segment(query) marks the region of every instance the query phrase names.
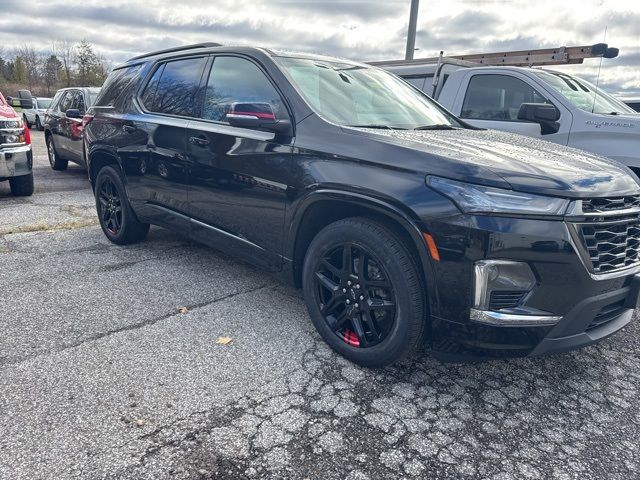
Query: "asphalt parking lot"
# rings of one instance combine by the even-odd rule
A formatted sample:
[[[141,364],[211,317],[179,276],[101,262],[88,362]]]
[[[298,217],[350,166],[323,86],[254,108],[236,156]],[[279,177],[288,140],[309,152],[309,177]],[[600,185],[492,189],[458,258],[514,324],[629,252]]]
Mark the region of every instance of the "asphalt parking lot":
[[[356,367],[329,351],[309,322],[300,293],[278,283],[271,276],[165,230],[153,227],[146,242],[126,248],[109,244],[97,225],[91,191],[84,171],[76,166],[59,173],[49,168],[41,132],[34,132],[36,194],[29,198],[11,198],[7,182],[0,183],[0,462],[0,479],[170,479],[245,478],[376,479],[392,478],[519,479],[636,479],[640,470],[640,372],[639,329],[637,319],[621,333],[599,345],[565,355],[464,365],[439,363],[426,354],[377,372]],[[228,345],[216,343],[220,336],[232,338]]]

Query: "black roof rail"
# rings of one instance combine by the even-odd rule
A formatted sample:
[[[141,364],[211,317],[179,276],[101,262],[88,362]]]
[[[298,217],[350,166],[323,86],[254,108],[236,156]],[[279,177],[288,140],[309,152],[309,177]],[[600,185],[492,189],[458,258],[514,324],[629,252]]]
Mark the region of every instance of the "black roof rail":
[[[130,58],[129,61],[145,58],[167,53],[177,52],[185,50],[195,49],[200,48],[206,48],[222,46],[223,45],[218,43],[212,42],[206,42],[202,43],[182,46],[165,49],[152,52]]]

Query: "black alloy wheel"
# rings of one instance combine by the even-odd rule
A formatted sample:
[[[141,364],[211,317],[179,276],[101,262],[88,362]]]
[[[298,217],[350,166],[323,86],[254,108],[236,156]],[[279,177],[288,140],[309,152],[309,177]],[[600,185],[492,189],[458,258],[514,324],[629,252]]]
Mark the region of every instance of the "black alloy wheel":
[[[98,173],[95,183],[95,194],[97,214],[102,230],[109,240],[117,244],[129,244],[139,242],[145,238],[151,225],[139,221],[129,203],[121,176],[114,166],[109,165],[102,168]]]
[[[116,236],[120,232],[122,224],[122,205],[120,195],[110,178],[106,177],[101,184],[98,194],[100,209],[100,220],[111,235]]]
[[[306,252],[302,274],[304,297],[312,322],[322,337],[334,350],[355,363],[372,368],[384,367],[414,352],[421,344],[426,324],[426,293],[419,273],[416,255],[411,253],[412,244],[405,243],[393,229],[372,219],[355,217],[337,221],[324,227],[313,239]]]
[[[353,347],[368,348],[378,344],[386,338],[391,330],[396,316],[395,293],[388,275],[374,255],[364,247],[354,242],[347,242],[338,246],[324,256],[315,271],[316,299],[327,324],[337,337]]]

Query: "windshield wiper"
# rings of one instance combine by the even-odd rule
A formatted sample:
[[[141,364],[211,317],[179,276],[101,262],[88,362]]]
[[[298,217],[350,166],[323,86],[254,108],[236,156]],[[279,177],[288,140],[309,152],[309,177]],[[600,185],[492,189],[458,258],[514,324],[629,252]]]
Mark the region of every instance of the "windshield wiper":
[[[406,128],[398,127],[394,127],[382,124],[358,124],[356,125],[346,125],[347,127],[364,128],[379,129],[400,130],[406,130]]]
[[[436,124],[432,125],[428,125],[415,127],[414,130],[455,130],[456,128],[450,125],[446,124]]]

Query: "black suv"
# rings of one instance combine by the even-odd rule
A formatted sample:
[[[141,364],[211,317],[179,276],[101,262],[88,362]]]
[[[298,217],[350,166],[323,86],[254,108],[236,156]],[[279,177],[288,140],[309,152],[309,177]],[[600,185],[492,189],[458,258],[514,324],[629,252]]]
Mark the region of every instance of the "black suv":
[[[167,227],[274,272],[303,289],[310,316],[320,335],[337,351],[358,364],[374,367],[388,365],[424,343],[440,358],[454,360],[560,352],[599,341],[627,325],[638,300],[640,261],[640,185],[626,167],[592,154],[520,136],[472,128],[393,75],[370,66],[332,58],[254,48],[203,44],[139,56],[114,69],[85,120],[85,145],[99,219],[105,235],[118,245],[142,241],[152,223]]]
[[[70,161],[86,168],[86,162],[83,149],[82,134],[82,119],[87,110],[95,101],[101,89],[96,87],[74,87],[58,90],[45,114],[44,125],[45,138],[50,164],[54,170],[66,170]]]

